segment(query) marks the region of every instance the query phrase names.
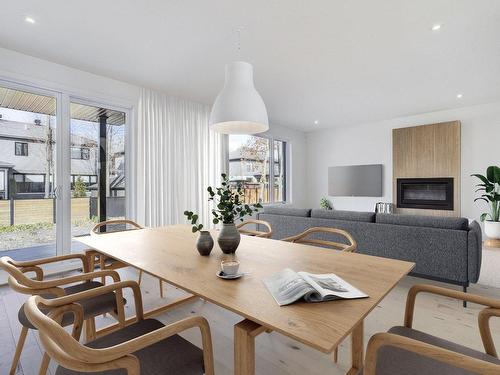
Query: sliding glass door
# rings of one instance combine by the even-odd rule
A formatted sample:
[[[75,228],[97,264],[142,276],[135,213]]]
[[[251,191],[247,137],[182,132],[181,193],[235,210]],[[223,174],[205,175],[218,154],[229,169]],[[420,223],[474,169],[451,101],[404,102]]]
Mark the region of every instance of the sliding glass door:
[[[58,141],[59,133],[58,122],[60,101],[57,94],[0,81],[0,256],[6,255],[19,260],[53,256],[63,251],[58,239],[59,224],[58,210],[57,187],[58,180],[57,169]]]
[[[125,133],[127,116],[125,111],[121,110],[111,109],[106,106],[91,105],[81,101],[72,101],[70,105],[70,144],[71,166],[70,170],[71,192],[71,233],[73,238],[88,235],[90,230],[97,222],[114,219],[125,218]],[[72,251],[79,251],[81,247],[78,242],[72,240]]]
[[[109,105],[73,98],[66,94],[13,83],[0,80],[0,256],[6,255],[18,260],[33,259],[82,251],[84,247],[74,240],[78,236],[88,235],[90,230],[97,222],[117,218],[125,218],[125,192],[126,125],[129,117],[127,109],[115,108]]]

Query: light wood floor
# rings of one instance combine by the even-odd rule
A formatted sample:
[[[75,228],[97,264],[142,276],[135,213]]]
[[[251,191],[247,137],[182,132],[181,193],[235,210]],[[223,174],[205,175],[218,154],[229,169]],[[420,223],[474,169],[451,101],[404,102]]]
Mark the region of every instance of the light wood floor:
[[[257,374],[301,374],[316,375],[345,373],[350,361],[349,351],[350,347],[349,338],[344,342],[340,349],[338,366],[332,363],[329,356],[318,352],[276,333],[266,334],[257,337],[256,351],[257,357],[256,370]],[[477,314],[480,307],[472,304],[464,310],[460,302],[444,298],[422,295],[417,300],[415,328],[429,332],[476,349],[482,350],[481,342],[477,328]],[[217,374],[233,374],[233,325],[242,318],[205,301],[200,300],[159,317],[163,322],[168,323],[193,314],[203,315],[209,320],[212,330]],[[26,297],[13,292],[7,287],[0,287],[0,375],[7,374],[21,327],[17,319],[17,312]],[[415,283],[430,283],[426,280],[409,277],[401,282],[369,316],[365,325],[365,344],[373,333],[387,330],[392,326],[402,324],[405,299],[408,288]],[[36,375],[42,354],[42,350],[36,333],[30,331],[17,374]],[[146,275],[143,281],[143,295],[145,307],[150,308],[165,302],[159,298],[158,284],[156,280]],[[493,297],[500,298],[500,289],[475,285],[470,288],[470,292]],[[176,298],[184,293],[167,284],[165,294],[167,300]],[[193,330],[187,332],[184,337],[200,346],[199,333]],[[500,319],[492,322],[494,338],[500,343]],[[123,279],[137,279],[137,273],[133,270],[120,270]],[[98,318],[98,326],[109,324],[112,318]],[[133,314],[132,298],[126,296],[128,301],[127,312]],[[52,362],[48,372],[54,375],[56,366]]]

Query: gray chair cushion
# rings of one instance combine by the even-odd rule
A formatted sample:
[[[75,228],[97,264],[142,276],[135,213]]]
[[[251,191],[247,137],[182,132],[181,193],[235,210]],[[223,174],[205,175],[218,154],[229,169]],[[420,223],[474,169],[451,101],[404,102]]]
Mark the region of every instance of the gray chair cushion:
[[[387,214],[376,214],[376,223],[398,225],[415,226],[437,228],[441,229],[462,230],[469,230],[468,218],[437,217],[431,216],[409,215]]]
[[[402,374],[409,375],[436,374],[443,375],[473,375],[473,373],[438,361],[421,356],[415,353],[398,348],[386,346],[380,349],[377,359],[377,367],[376,374],[387,375],[398,375]],[[493,363],[500,364],[500,360],[487,354],[454,343],[425,333],[420,331],[401,326],[397,326],[390,329],[389,332],[395,334],[407,337],[472,357]]]
[[[203,361],[203,351],[178,335],[174,335],[153,345],[133,353],[140,360],[140,375],[176,374],[183,375],[204,374]],[[92,348],[104,348],[116,345],[158,329],[165,326],[160,322],[153,319],[146,319],[120,330],[99,338],[91,342],[85,345]],[[56,371],[56,375],[85,375],[90,373],[73,371],[59,366]],[[125,375],[128,373],[123,369],[118,369],[91,373],[95,375]]]
[[[288,207],[274,206],[265,206],[263,210],[264,215],[265,214],[282,215],[288,216],[309,217],[311,216],[311,209],[304,209]]]
[[[95,297],[82,300],[78,302],[83,307],[84,315],[84,319],[97,316],[117,309],[115,293],[111,292],[106,294]],[[66,295],[69,295],[103,286],[102,283],[95,281],[90,281],[77,284],[64,288]],[[24,311],[24,303],[18,313],[18,319],[22,325],[31,329],[36,329],[27,318]],[[74,317],[72,313],[68,313],[63,316],[62,326],[72,325]],[[50,299],[57,297],[54,295],[41,295],[45,298]],[[43,313],[48,313],[50,309],[42,309]],[[126,303],[125,298],[123,303]]]
[[[375,222],[375,213],[371,212],[363,212],[351,211],[335,210],[313,209],[311,213],[311,217],[316,218],[330,219],[352,221]]]

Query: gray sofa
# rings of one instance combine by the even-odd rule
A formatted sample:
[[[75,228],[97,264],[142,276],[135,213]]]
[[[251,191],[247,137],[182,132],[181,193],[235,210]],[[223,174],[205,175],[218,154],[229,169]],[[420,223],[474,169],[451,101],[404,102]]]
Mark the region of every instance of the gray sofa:
[[[416,262],[412,275],[463,286],[465,291],[469,283],[474,283],[478,280],[481,266],[482,234],[479,224],[473,220],[470,224],[467,218],[457,218],[380,214],[361,212],[312,209],[302,209],[271,206],[264,208],[264,211],[258,214],[258,218],[269,222],[273,229],[273,238],[280,239],[300,233],[310,227],[333,227],[346,230],[354,237],[358,245],[358,253]]]

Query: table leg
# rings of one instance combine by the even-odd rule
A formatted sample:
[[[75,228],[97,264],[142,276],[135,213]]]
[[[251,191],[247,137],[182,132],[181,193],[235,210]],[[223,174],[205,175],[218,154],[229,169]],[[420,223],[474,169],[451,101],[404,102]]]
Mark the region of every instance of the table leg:
[[[266,330],[266,328],[255,322],[246,319],[234,325],[234,375],[255,375],[255,337]]]
[[[351,334],[352,342],[352,365],[351,369],[347,373],[347,375],[353,375],[358,373],[361,368],[362,370],[364,363],[364,351],[363,328],[363,321],[361,321],[353,330]]]

